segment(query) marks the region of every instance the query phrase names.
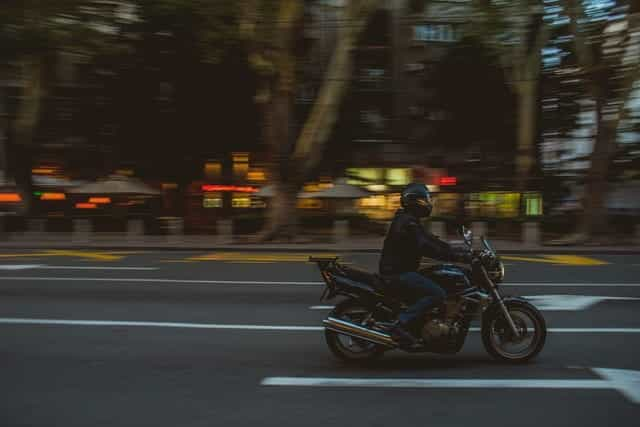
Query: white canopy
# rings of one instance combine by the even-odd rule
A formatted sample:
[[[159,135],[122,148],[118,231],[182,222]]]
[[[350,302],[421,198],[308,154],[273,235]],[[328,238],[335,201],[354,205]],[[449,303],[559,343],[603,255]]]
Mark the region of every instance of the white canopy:
[[[157,195],[161,192],[153,188],[134,178],[118,175],[112,175],[105,179],[79,186],[70,190],[69,193],[80,194],[126,194],[149,195]]]
[[[267,185],[263,187],[259,190],[259,191],[255,193],[255,196],[262,198],[270,198],[274,197],[275,193],[273,185]],[[302,192],[298,194],[298,198],[307,198],[308,194],[312,194],[313,193]]]
[[[74,181],[52,176],[34,175],[33,178],[33,184],[36,186],[45,187],[49,187],[66,188],[78,186],[86,183],[82,181]]]
[[[357,199],[367,197],[369,193],[357,186],[347,184],[346,179],[341,178],[335,181],[337,182],[330,188],[317,192],[305,193],[301,197],[307,198],[330,199]]]

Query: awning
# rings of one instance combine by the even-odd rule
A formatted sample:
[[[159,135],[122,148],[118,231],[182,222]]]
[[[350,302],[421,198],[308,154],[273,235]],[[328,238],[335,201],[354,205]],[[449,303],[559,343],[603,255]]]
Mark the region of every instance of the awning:
[[[112,175],[107,178],[99,181],[85,184],[74,188],[69,191],[69,193],[76,194],[99,194],[122,195],[156,195],[160,194],[160,191],[153,188],[134,178],[118,175]]]

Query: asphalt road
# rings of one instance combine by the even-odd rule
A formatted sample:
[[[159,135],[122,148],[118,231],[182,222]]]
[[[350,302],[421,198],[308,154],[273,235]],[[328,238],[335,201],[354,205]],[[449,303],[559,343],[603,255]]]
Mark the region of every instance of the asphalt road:
[[[421,355],[391,352],[373,365],[348,367],[331,357],[319,327],[327,309],[320,307],[321,279],[314,265],[303,262],[305,254],[173,252],[19,251],[0,250],[0,426],[209,426],[248,425],[274,426],[379,425],[577,425],[582,426],[637,425],[640,414],[640,371],[640,342],[640,256],[550,257],[520,254],[507,260],[505,293],[530,297],[541,307],[551,330],[545,349],[535,361],[523,366],[510,366],[493,361],[483,348],[478,333],[471,333],[462,352],[455,356]],[[373,270],[377,260],[374,254],[350,254],[350,261]],[[613,380],[594,368],[626,370]],[[307,385],[268,385],[291,382],[294,377]],[[515,384],[491,380],[519,380]]]

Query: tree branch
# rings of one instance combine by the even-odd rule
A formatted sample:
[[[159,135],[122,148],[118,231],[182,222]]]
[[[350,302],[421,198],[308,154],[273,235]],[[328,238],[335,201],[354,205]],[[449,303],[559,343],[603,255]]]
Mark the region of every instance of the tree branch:
[[[253,40],[255,36],[257,23],[258,0],[241,0],[239,3],[240,10],[238,24],[238,31],[241,39],[246,40]]]
[[[337,42],[331,60],[318,96],[301,132],[297,141],[293,158],[303,162],[302,172],[307,173],[318,164],[323,150],[336,122],[340,104],[352,77],[352,51],[366,25],[371,14],[378,8],[379,0],[350,1],[347,7],[347,16],[353,24],[340,28]]]
[[[276,43],[277,67],[279,73],[278,90],[290,92],[294,91],[295,69],[295,60],[293,51],[296,38],[296,29],[300,24],[300,20],[303,15],[303,4],[297,0],[282,0],[278,15]]]
[[[551,31],[548,25],[542,23],[539,28],[532,49],[528,54],[526,61],[526,66],[528,70],[532,71],[534,70],[535,75],[530,77],[538,78],[540,73],[540,63],[541,51],[550,39],[551,35]]]
[[[636,64],[632,66],[631,70],[629,70],[624,78],[624,81],[622,87],[622,95],[621,97],[622,101],[621,110],[619,114],[619,120],[621,121],[625,119],[628,113],[628,111],[625,106],[632,93],[633,93],[635,82],[640,80],[640,58],[636,58]],[[630,35],[630,42],[633,43],[634,34],[637,44],[640,41],[640,35],[635,34],[638,31],[640,31],[640,12],[635,12],[628,17],[628,32]],[[640,6],[635,6],[639,9],[640,9]]]
[[[579,19],[584,18],[584,11],[579,0],[565,0],[565,8],[568,12],[570,23],[569,23],[571,31],[574,37],[574,43],[578,60],[582,68],[587,72],[593,69],[595,63],[592,50],[581,30],[578,21]]]

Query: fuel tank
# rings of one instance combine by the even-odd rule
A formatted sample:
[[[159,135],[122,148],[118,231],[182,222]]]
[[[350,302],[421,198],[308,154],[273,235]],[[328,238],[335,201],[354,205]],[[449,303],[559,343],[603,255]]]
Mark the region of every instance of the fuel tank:
[[[464,292],[466,290],[472,287],[470,278],[471,276],[471,270],[452,264],[441,264],[439,265],[430,266],[420,271],[420,273],[436,282],[441,287],[445,290],[448,295],[453,295]]]

